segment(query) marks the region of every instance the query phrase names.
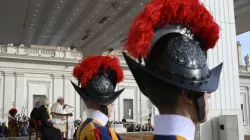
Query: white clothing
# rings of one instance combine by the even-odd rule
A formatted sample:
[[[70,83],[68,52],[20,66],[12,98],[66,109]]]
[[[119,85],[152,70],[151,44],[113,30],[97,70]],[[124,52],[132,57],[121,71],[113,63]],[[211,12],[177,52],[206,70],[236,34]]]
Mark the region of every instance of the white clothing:
[[[67,132],[66,131],[65,129],[66,129],[65,125],[67,120],[66,121],[66,117],[62,117],[54,116],[52,118],[52,123],[55,125],[53,126],[59,129],[63,132]],[[51,112],[52,112],[60,114],[67,114],[66,109],[63,109],[63,105],[62,105],[58,102],[57,102],[53,104],[51,108]],[[70,120],[70,119],[69,117],[68,126],[68,139],[73,139],[74,129],[74,122]]]
[[[66,112],[63,108],[63,104],[62,106],[59,102],[57,102],[53,104],[51,108],[51,112],[57,113],[60,114],[66,114]],[[62,123],[66,123],[66,117],[53,116],[52,119],[53,123],[61,124]]]
[[[98,121],[104,126],[106,125],[109,119],[108,118],[105,114],[97,110],[89,109],[87,109],[87,118],[91,118]]]
[[[156,115],[155,118],[155,125],[154,134],[157,135],[176,135],[181,136],[187,139],[188,140],[194,140],[195,132],[195,124],[189,119],[185,117],[177,115]]]

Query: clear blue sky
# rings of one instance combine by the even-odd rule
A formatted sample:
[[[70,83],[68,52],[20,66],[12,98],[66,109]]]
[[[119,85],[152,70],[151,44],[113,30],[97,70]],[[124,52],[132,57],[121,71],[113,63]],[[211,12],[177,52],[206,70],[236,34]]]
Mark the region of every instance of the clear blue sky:
[[[244,55],[245,57],[247,53],[248,54],[250,55],[250,31],[247,32],[239,35],[236,37],[237,42],[238,41],[240,41],[242,54],[242,64],[246,64],[244,62]]]

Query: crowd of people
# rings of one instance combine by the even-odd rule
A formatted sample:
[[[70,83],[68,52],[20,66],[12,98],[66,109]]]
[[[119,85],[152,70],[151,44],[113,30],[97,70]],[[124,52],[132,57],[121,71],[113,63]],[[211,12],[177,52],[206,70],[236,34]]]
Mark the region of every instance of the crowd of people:
[[[108,122],[107,126],[110,127],[111,127],[111,124],[123,124],[123,128],[124,126],[127,130],[127,132],[140,132],[145,131],[143,132],[148,131],[154,131],[154,128],[152,124],[151,123],[139,124],[141,123],[131,122],[120,122],[114,121],[116,122],[110,121],[112,122]]]

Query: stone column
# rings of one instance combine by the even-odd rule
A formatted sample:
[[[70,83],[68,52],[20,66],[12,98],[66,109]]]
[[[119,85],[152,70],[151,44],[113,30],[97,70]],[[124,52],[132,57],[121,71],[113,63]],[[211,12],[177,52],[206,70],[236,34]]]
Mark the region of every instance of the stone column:
[[[74,111],[75,119],[80,119],[81,121],[82,113],[82,106],[81,102],[82,102],[80,97],[78,93],[76,91],[71,84],[70,82],[71,88],[72,86],[71,91],[74,102],[74,104],[73,104],[75,108]],[[73,82],[77,84],[77,80],[73,79],[72,80]]]
[[[237,41],[237,49],[238,61],[238,65],[241,66],[242,64],[242,58],[241,45],[239,41]]]
[[[49,97],[48,97],[51,101],[52,103],[55,102],[56,99],[54,99],[54,93],[55,89],[54,84],[54,75],[53,74],[49,75],[51,76],[51,93],[53,94],[49,94]]]
[[[215,49],[208,51],[208,64],[210,68],[216,67],[219,63],[223,62],[223,67],[220,79],[219,87],[216,92],[211,94],[211,98],[209,102],[210,104],[210,110],[209,117],[214,119],[220,115],[238,115],[239,121],[238,119],[239,132],[238,130],[240,140],[243,140],[243,130],[242,115],[240,105],[239,75],[237,62],[238,62],[236,43],[236,36],[234,8],[234,0],[202,0],[204,4],[212,14],[217,22],[220,26],[220,38]],[[218,140],[218,136],[212,130],[219,130],[218,124],[214,125],[209,121],[201,126],[201,140]],[[213,119],[212,122],[215,120]]]
[[[54,87],[53,86],[54,91],[52,92],[55,94],[52,95],[53,103],[56,101],[59,96],[63,97],[63,78],[61,74],[53,74],[54,80],[53,79]]]
[[[27,103],[26,104],[27,100],[27,93],[24,92],[25,83],[24,80],[24,74],[26,73],[16,72],[15,75],[15,80],[16,78],[15,85],[15,105],[18,111],[21,111],[23,106],[25,106]]]
[[[71,75],[64,75],[64,83],[63,81],[64,85],[64,92],[65,104],[67,104],[73,106],[74,106],[74,95],[73,97],[74,93],[73,91],[72,93],[72,87],[73,87],[71,83],[70,82],[70,81],[72,77]]]
[[[5,118],[7,118],[8,111],[13,107],[13,102],[15,101],[14,97],[15,91],[15,81],[14,72],[4,72],[4,81],[3,85],[4,83],[3,89],[4,87],[3,98],[3,105],[4,113],[2,117]],[[18,110],[19,114],[21,110]]]

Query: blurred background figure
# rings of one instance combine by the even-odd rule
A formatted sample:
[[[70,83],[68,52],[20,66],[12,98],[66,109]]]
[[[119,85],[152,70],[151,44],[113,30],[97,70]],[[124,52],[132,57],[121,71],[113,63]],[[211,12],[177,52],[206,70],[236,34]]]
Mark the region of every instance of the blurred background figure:
[[[35,106],[30,114],[30,120],[31,118],[30,127],[35,128],[35,115],[37,111],[42,105],[43,104],[39,101],[35,103]]]
[[[0,127],[0,137],[6,137],[8,134],[8,130],[6,125],[4,121]]]
[[[35,118],[37,123],[38,129],[40,132],[44,140],[62,140],[62,138],[61,131],[58,129],[54,127],[49,114],[47,110],[47,109],[49,106],[49,100],[45,98],[41,107],[36,111]]]

